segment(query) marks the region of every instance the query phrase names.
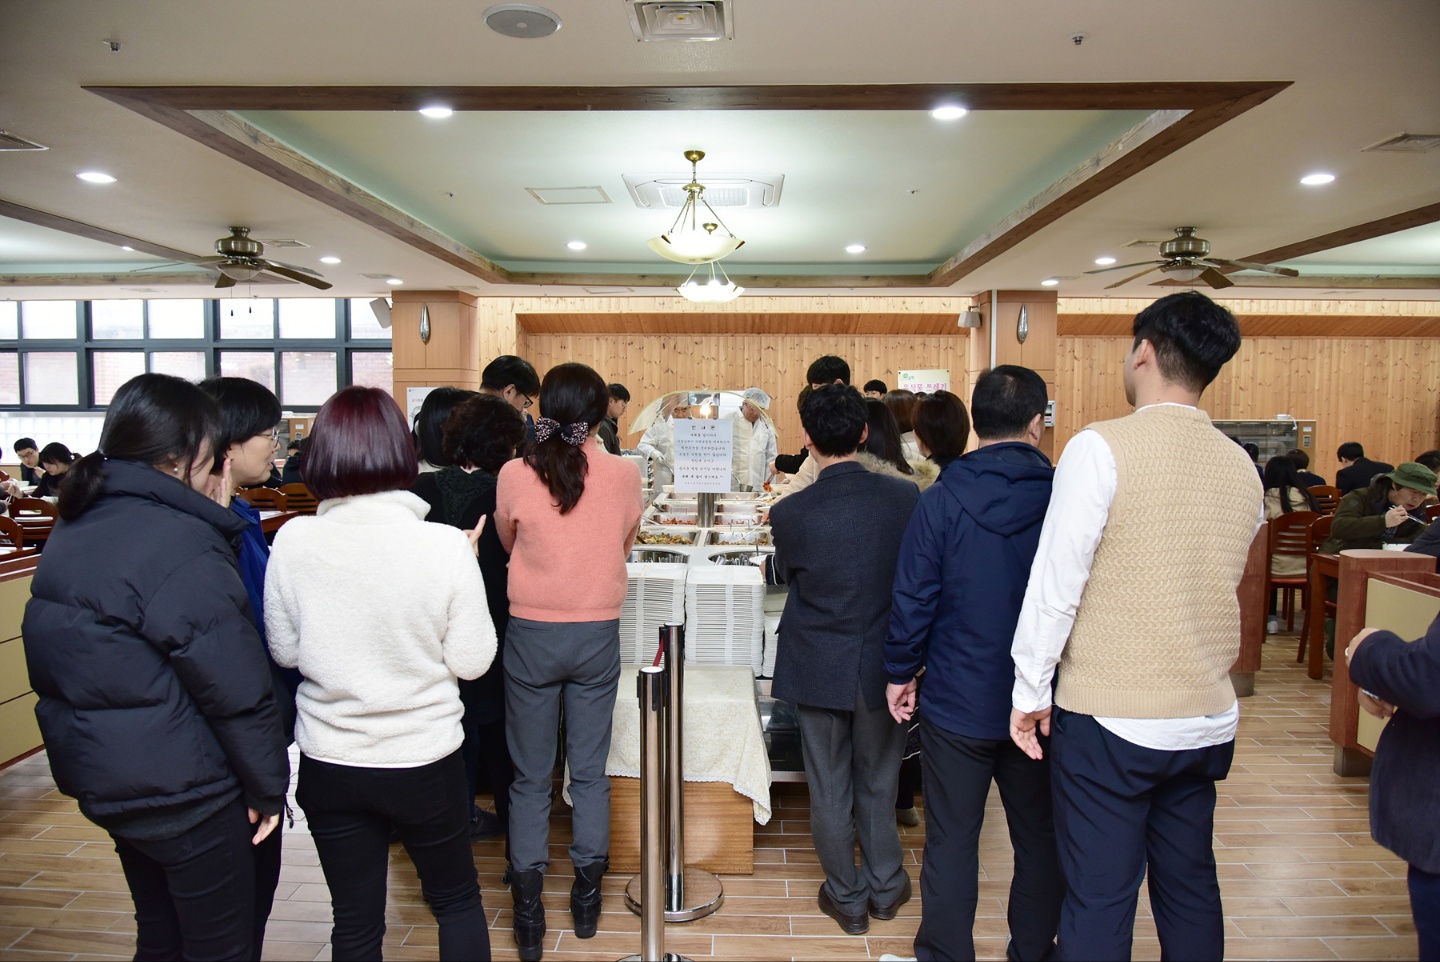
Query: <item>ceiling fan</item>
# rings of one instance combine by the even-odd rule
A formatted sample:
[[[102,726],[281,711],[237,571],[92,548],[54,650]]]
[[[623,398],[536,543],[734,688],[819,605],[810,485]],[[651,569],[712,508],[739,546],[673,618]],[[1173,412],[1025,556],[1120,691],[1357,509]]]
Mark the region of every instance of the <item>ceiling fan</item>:
[[[1219,268],[1260,271],[1287,277],[1300,277],[1297,270],[1248,261],[1235,261],[1209,256],[1210,246],[1208,241],[1197,236],[1195,227],[1179,227],[1175,229],[1176,238],[1161,243],[1159,248],[1160,260],[1112,266],[1084,273],[1093,274],[1143,266],[1147,269],[1108,286],[1107,290],[1124,285],[1144,275],[1157,270],[1183,281],[1201,280],[1215,290],[1236,286]]]
[[[230,288],[241,282],[249,281],[262,273],[269,273],[297,281],[321,290],[329,289],[333,285],[323,280],[318,272],[305,267],[263,259],[264,245],[248,236],[251,228],[235,226],[230,228],[230,234],[215,241],[215,256],[193,258],[186,262],[218,272],[215,288]]]

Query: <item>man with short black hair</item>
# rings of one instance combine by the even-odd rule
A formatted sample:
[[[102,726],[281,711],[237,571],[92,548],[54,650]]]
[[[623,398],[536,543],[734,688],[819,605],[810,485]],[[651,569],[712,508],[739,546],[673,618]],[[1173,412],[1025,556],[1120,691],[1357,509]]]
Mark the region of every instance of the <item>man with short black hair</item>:
[[[863,389],[863,395],[868,399],[881,399],[888,391],[888,387],[884,381],[877,379],[873,379],[866,382]]]
[[[1065,959],[1129,959],[1139,887],[1148,870],[1150,900],[1164,958],[1224,958],[1224,918],[1213,850],[1215,783],[1229,774],[1239,713],[1229,671],[1240,649],[1240,616],[1236,590],[1263,513],[1262,486],[1246,453],[1216,429],[1198,403],[1202,393],[1241,345],[1240,327],[1231,313],[1197,291],[1163,297],[1137,315],[1122,377],[1132,415],[1092,424],[1068,442],[1060,463],[1012,647],[1015,670],[1010,736],[1033,759],[1045,757],[1039,738],[1049,733],[1056,837],[1068,887],[1059,928],[1058,954]],[[1187,479],[1185,511],[1173,510],[1176,477]]]
[[[812,486],[775,504],[770,514],[775,548],[771,573],[789,586],[772,689],[774,697],[796,706],[810,800],[812,837],[826,878],[819,891],[818,906],[852,936],[868,931],[868,918],[893,919],[911,893],[893,811],[906,730],[889,716],[885,699],[884,642],[890,613],[892,585],[903,533],[920,494],[912,482],[868,471],[856,459],[856,451],[867,434],[867,410],[860,394],[844,384],[820,386],[800,410],[805,444],[820,472]],[[861,869],[857,872],[854,856],[857,837],[861,851]]]
[[[842,358],[832,355],[824,355],[812,362],[807,371],[807,382],[813,393],[826,385],[836,384],[848,386],[850,382],[850,369],[848,363]],[[820,469],[812,458],[807,458],[801,464],[786,486],[785,493],[789,495],[804,489],[813,483]]]
[[[973,960],[980,836],[991,782],[998,786],[1015,855],[1008,914],[1013,959],[1042,959],[1052,951],[1065,889],[1056,846],[1052,812],[1049,758],[1031,759],[1009,738],[1010,697],[1015,677],[1011,645],[1051,493],[1053,467],[1036,445],[1043,434],[1048,392],[1040,375],[1026,368],[1004,364],[982,374],[975,384],[971,409],[980,447],[953,460],[921,498],[907,529],[894,582],[892,611],[886,647],[887,697],[892,715],[903,722],[913,717],[918,702],[927,827],[921,874],[922,918],[913,946],[921,960]]]
[[[1375,461],[1365,457],[1363,445],[1354,441],[1341,444],[1337,451],[1337,458],[1342,466],[1336,477],[1336,485],[1340,490],[1342,496],[1354,490],[1369,487],[1375,478],[1394,470],[1394,466],[1385,462]]]
[[[623,447],[619,441],[618,418],[624,414],[630,400],[630,392],[620,382],[607,385],[609,396],[606,418],[599,425],[598,436],[603,446],[609,453],[619,455]]]
[[[14,445],[14,450],[21,463],[20,475],[24,485],[34,485],[38,484],[43,473],[39,467],[39,447],[33,438],[25,437],[15,440]]]
[[[525,359],[512,355],[501,355],[490,362],[482,371],[479,393],[500,396],[522,414],[526,423],[526,444],[533,442],[535,433],[534,422],[529,410],[539,396],[540,379],[534,367]]]
[[[1294,448],[1284,454],[1297,466],[1297,474],[1305,487],[1327,485],[1323,477],[1308,470],[1310,463],[1309,454],[1298,448]]]

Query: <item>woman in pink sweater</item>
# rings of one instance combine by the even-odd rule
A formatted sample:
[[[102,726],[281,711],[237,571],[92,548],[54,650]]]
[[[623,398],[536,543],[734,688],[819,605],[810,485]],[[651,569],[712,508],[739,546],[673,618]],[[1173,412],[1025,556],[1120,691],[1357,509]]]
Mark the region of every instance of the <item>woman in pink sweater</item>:
[[[573,816],[573,838],[569,852],[576,873],[570,900],[576,936],[587,939],[595,934],[600,907],[600,884],[609,862],[609,783],[605,772],[619,672],[619,616],[626,592],[626,561],[638,530],[642,505],[639,472],[631,462],[604,452],[595,435],[608,410],[607,384],[593,369],[574,362],[551,368],[542,381],[535,444],[524,458],[507,463],[499,473],[495,519],[500,540],[510,555],[508,592],[510,611],[505,667],[507,739],[515,768],[509,823],[509,877],[514,905],[514,932],[522,961],[540,960],[546,920],[540,898],[548,856],[551,784],[563,703]]]

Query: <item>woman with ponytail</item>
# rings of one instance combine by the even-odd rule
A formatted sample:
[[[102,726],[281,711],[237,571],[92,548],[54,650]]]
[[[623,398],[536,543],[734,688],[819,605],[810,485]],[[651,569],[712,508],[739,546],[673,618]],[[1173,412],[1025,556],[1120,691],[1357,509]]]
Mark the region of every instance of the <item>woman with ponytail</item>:
[[[595,435],[608,410],[609,391],[602,377],[584,364],[566,363],[551,369],[542,381],[535,443],[524,459],[507,462],[498,475],[496,524],[501,543],[511,553],[508,587],[510,610],[505,663],[507,738],[515,769],[509,820],[509,878],[514,906],[514,933],[522,961],[540,960],[546,927],[540,896],[548,858],[551,781],[563,703],[574,837],[569,852],[575,873],[570,902],[577,938],[594,936],[600,911],[600,884],[609,862],[609,781],[605,773],[620,666],[619,615],[626,593],[626,561],[638,531],[642,505],[639,472],[633,463],[603,451]]]
[[[254,848],[277,827],[289,779],[286,746],[264,647],[253,621],[232,544],[243,532],[246,522],[211,498],[225,478],[212,475],[220,424],[216,403],[194,385],[177,377],[145,373],[118,389],[106,414],[98,451],[72,464],[59,491],[59,522],[38,565],[22,628],[31,684],[39,697],[36,712],[56,785],[113,838],[136,910],[136,958],[250,959],[259,957]]]

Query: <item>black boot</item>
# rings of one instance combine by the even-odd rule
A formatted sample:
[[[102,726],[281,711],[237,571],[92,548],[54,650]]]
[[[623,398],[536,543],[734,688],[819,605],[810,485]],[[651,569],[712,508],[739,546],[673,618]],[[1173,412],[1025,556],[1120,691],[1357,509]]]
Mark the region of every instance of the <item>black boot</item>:
[[[572,887],[570,902],[576,938],[589,939],[595,935],[601,908],[601,881],[608,868],[608,859],[603,859],[585,866],[575,868],[576,877]]]
[[[546,931],[544,908],[541,898],[544,874],[537,870],[508,872],[514,910],[513,930],[520,960],[524,962],[539,962],[543,953],[543,942]]]

